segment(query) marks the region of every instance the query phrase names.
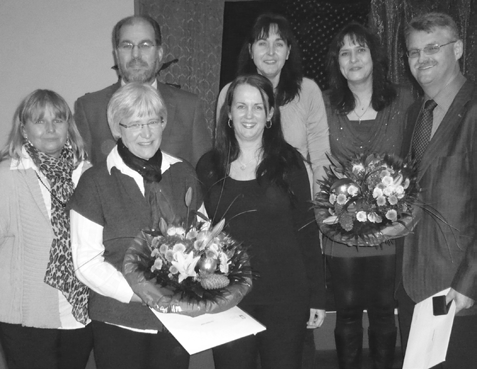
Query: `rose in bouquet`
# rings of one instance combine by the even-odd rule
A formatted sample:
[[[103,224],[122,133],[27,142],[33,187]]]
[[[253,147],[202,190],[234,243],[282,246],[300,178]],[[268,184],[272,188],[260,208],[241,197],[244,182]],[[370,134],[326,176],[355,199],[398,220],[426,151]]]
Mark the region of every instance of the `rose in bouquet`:
[[[159,223],[159,230],[144,230],[136,237],[127,251],[123,263],[123,273],[135,293],[149,306],[161,312],[170,312],[196,316],[206,313],[217,313],[228,309],[238,304],[251,288],[253,275],[245,247],[223,231],[225,220],[221,221],[213,227],[210,220],[200,213],[196,214],[204,221],[197,221],[191,226],[177,222],[169,224],[162,218]]]
[[[402,224],[406,227],[405,219],[409,219],[417,199],[418,191],[416,180],[417,169],[414,160],[404,160],[394,155],[382,154],[371,154],[369,155],[360,155],[344,163],[333,157],[329,157],[332,164],[329,168],[325,168],[327,176],[320,182],[321,191],[316,194],[313,202],[316,215],[323,233],[332,239],[349,245],[366,246],[377,245],[388,239],[383,238],[381,231],[397,222]]]

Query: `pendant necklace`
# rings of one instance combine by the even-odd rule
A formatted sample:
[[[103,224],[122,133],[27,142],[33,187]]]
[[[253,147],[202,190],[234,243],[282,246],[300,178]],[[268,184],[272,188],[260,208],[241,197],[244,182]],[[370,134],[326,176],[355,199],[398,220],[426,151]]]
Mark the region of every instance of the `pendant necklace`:
[[[358,124],[360,124],[362,119],[361,118],[365,115],[369,108],[371,104],[371,102],[370,102],[364,111],[361,115],[358,114],[354,108],[353,111],[358,118]]]
[[[237,159],[239,166],[239,167],[241,170],[245,170],[247,166],[247,164],[243,163],[239,160]]]
[[[241,170],[243,171],[247,169],[250,165],[254,164],[255,168],[256,167],[259,160],[255,156],[254,160],[249,162],[250,163],[245,163],[240,160],[237,158],[236,160],[240,169]]]

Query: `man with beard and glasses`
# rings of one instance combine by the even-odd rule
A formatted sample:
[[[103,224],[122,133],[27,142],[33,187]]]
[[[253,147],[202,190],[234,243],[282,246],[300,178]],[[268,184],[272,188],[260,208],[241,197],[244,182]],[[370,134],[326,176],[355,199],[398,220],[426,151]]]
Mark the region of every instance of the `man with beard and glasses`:
[[[165,103],[168,114],[168,121],[163,134],[163,150],[169,154],[185,159],[195,166],[200,157],[212,147],[211,138],[197,95],[169,86],[158,81],[155,77],[159,71],[164,52],[162,47],[160,26],[155,20],[148,16],[143,15],[127,17],[121,20],[114,27],[112,36],[113,52],[117,64],[119,77],[118,82],[100,91],[85,94],[76,101],[74,117],[79,130],[85,141],[90,160],[95,164],[105,159],[116,143],[109,128],[106,115],[107,105],[111,97],[121,86],[131,82],[140,82],[150,84],[157,89]]]

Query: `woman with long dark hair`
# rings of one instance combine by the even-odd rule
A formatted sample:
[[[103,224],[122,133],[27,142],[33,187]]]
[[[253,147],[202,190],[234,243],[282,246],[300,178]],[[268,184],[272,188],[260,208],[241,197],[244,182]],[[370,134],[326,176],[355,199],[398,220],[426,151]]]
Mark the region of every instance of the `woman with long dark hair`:
[[[383,153],[400,155],[406,110],[413,100],[410,91],[392,84],[387,78],[387,64],[378,37],[360,24],[353,23],[344,27],[333,40],[330,46],[327,64],[331,89],[324,94],[330,132],[331,154],[341,160],[346,161],[358,154]],[[360,368],[363,332],[362,323],[363,309],[367,310],[370,324],[368,332],[370,350],[375,368],[390,368],[393,361],[396,337],[396,331],[394,314],[395,302],[393,297],[395,264],[395,248],[393,240],[375,247],[347,246],[323,236],[323,244],[326,261],[330,269],[337,313],[335,337],[340,368]]]
[[[282,129],[285,140],[299,151],[311,164],[312,171],[310,177],[314,188],[317,189],[316,180],[322,178],[324,172],[323,167],[329,164],[325,154],[329,151],[328,128],[326,114],[321,91],[313,80],[303,77],[300,52],[290,24],[284,16],[272,13],[267,13],[259,16],[254,23],[247,40],[244,44],[239,55],[237,75],[257,73],[269,79],[273,86],[276,103],[280,111]],[[230,83],[221,90],[218,100],[217,113],[218,118]]]
[[[319,245],[318,230],[309,201],[311,196],[308,176],[302,155],[284,140],[280,122],[280,112],[276,105],[272,83],[265,77],[256,74],[237,77],[228,88],[217,129],[216,148],[202,157],[197,165],[197,173],[204,187],[204,203],[210,217],[217,222],[225,217],[227,233],[250,247],[251,265],[260,276],[255,280],[253,289],[238,305],[267,327],[265,331],[213,349],[216,368],[235,368],[254,369],[259,355],[262,368],[301,369],[301,359],[307,324],[312,327],[318,326],[324,318],[324,286],[321,249]]]

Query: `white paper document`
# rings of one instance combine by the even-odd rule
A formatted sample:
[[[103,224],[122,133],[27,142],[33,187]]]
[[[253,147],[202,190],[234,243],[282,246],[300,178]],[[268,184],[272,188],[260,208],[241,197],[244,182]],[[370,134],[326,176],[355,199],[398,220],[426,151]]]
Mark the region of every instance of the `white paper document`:
[[[267,328],[236,306],[226,311],[216,314],[206,314],[196,317],[191,317],[183,315],[170,313],[160,313],[151,308],[151,310],[171,333],[191,355],[211,348],[246,336],[259,333]]]
[[[430,297],[415,305],[411,326],[409,338],[403,365],[403,369],[428,369],[444,361],[446,356],[448,346],[455,314],[455,303],[452,302],[447,315],[433,316],[433,304],[432,297],[443,295],[447,295],[450,289],[446,289]]]

